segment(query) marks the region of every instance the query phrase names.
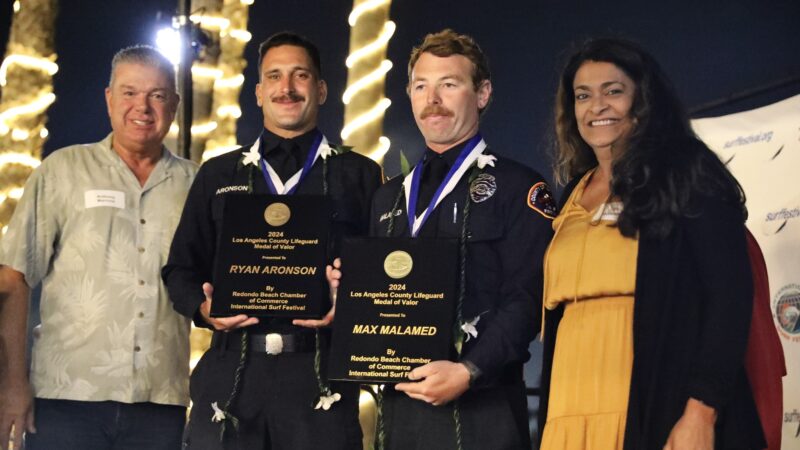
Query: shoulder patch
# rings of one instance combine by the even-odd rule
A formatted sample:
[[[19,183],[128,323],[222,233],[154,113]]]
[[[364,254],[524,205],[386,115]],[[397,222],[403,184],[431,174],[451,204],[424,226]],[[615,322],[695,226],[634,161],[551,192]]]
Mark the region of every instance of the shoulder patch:
[[[527,200],[527,205],[532,209],[543,215],[545,218],[553,219],[557,214],[557,207],[553,196],[549,188],[545,182],[538,182],[531,187],[528,193]]]

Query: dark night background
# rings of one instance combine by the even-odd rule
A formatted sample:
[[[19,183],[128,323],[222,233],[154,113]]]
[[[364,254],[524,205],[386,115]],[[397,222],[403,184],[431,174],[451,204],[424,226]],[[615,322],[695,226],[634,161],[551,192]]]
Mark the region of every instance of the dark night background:
[[[399,26],[389,45],[389,58],[395,65],[388,75],[386,96],[392,100],[384,125],[384,133],[392,140],[392,149],[386,158],[387,175],[399,173],[397,149],[402,149],[413,162],[421,154],[423,142],[414,124],[405,91],[408,52],[426,33],[448,27],[475,37],[489,57],[493,74],[494,98],[481,130],[494,150],[532,166],[550,178],[548,150],[551,125],[551,110],[557,75],[566,50],[571,44],[593,35],[619,35],[639,41],[661,62],[689,109],[741,92],[792,78],[796,81],[745,100],[707,111],[703,115],[719,115],[765,105],[800,92],[800,40],[797,29],[800,17],[800,3],[796,0],[745,0],[722,2],[680,0],[669,2],[614,1],[589,5],[574,1],[440,1],[401,0],[393,2],[390,17]],[[46,153],[70,144],[99,140],[110,130],[103,99],[111,57],[119,48],[136,43],[153,43],[156,12],[174,13],[176,2],[163,0],[62,0],[56,26],[59,72],[54,76],[57,99],[48,112],[50,137],[45,149]],[[254,101],[257,44],[270,34],[287,28],[306,34],[321,47],[324,75],[332,92],[322,112],[321,128],[335,140],[342,125],[343,109],[340,99],[348,76],[344,62],[349,44],[348,16],[353,2],[342,0],[300,0],[284,2],[257,0],[250,10],[249,29],[253,36],[245,51],[249,60],[241,100],[243,112],[238,129],[239,143],[252,142],[260,131],[262,117]],[[11,11],[11,0],[1,0],[0,43],[5,50]]]
[[[705,111],[695,117],[721,115],[762,106],[800,93],[800,0],[735,0],[724,2],[689,0],[653,2],[631,1],[594,2],[591,6],[574,0],[480,1],[396,0],[392,5],[390,17],[399,26],[389,45],[388,57],[395,65],[388,75],[386,96],[393,101],[384,121],[384,133],[392,140],[392,148],[386,157],[386,174],[398,174],[398,148],[414,161],[422,154],[423,142],[415,126],[405,92],[407,58],[412,46],[418,44],[426,33],[449,27],[475,37],[489,57],[493,74],[494,100],[483,120],[482,133],[495,151],[532,166],[550,178],[549,159],[552,108],[557,76],[567,47],[593,35],[615,35],[634,39],[650,50],[665,69],[689,110],[746,91],[779,84],[783,85],[760,94]],[[57,100],[48,112],[50,136],[45,153],[67,145],[100,140],[110,130],[103,97],[112,56],[120,48],[137,43],[154,43],[157,11],[173,15],[177,1],[160,0],[62,0],[56,28],[59,71],[54,77]],[[241,100],[243,113],[238,126],[239,143],[252,142],[260,131],[262,118],[253,95],[256,77],[257,44],[276,31],[291,29],[310,37],[321,48],[324,77],[329,81],[329,101],[322,111],[321,128],[335,141],[342,126],[343,108],[340,99],[348,76],[344,63],[349,44],[348,16],[353,2],[342,0],[300,0],[283,2],[258,0],[250,8],[249,31],[254,35],[246,50],[248,64]],[[0,46],[5,49],[8,36],[12,0],[0,0]],[[534,356],[529,374],[529,385],[537,385],[538,359]]]

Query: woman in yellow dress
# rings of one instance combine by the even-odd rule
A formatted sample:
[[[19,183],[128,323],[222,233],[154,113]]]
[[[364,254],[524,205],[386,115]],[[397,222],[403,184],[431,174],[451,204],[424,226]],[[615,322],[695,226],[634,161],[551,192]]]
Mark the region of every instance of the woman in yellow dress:
[[[636,44],[618,39],[596,39],[587,42],[570,57],[561,76],[556,103],[557,158],[555,179],[567,183],[560,213],[552,225],[556,233],[546,255],[543,335],[545,344],[540,425],[544,423],[541,450],[750,449],[763,448],[763,436],[742,364],[752,305],[752,284],[743,223],[746,216],[743,191],[721,162],[691,131],[688,119],[658,64]]]

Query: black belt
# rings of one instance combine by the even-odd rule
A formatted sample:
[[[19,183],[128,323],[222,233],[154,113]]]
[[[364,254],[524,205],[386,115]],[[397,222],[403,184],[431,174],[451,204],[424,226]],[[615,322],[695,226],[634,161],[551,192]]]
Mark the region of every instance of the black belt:
[[[316,341],[314,333],[283,334],[279,333],[270,333],[262,334],[248,333],[248,351],[254,353],[263,353],[270,354],[311,352],[315,351]],[[214,348],[226,348],[232,350],[238,350],[241,346],[241,332],[232,333],[216,332],[212,335],[211,346]]]

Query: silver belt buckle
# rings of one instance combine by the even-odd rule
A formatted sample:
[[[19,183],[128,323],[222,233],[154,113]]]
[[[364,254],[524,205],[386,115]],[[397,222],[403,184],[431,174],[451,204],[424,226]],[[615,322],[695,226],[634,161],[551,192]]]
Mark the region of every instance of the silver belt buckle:
[[[283,338],[280,334],[276,333],[270,333],[266,335],[265,344],[266,353],[272,355],[277,355],[283,352]]]

